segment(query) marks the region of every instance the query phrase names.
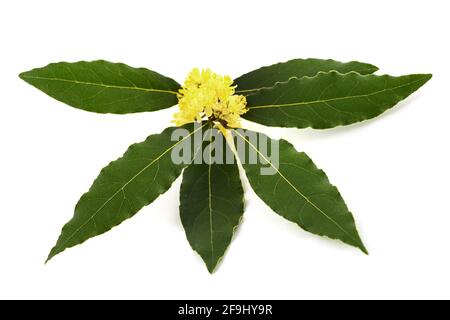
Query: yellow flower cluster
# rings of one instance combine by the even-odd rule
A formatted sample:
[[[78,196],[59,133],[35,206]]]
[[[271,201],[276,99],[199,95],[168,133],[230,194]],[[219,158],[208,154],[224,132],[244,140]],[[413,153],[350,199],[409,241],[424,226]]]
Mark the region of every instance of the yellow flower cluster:
[[[232,86],[233,80],[228,76],[222,76],[212,72],[210,69],[202,70],[195,68],[189,74],[178,94],[179,104],[179,112],[175,113],[173,122],[178,126],[195,121],[201,121],[206,118],[219,122],[233,128],[240,127],[240,116],[249,110],[246,107],[246,100],[245,96],[239,95],[234,95],[236,86]]]

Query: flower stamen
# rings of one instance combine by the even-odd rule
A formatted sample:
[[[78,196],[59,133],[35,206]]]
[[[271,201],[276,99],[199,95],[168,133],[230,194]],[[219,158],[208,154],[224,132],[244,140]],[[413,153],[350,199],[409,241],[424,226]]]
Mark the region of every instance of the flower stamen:
[[[178,126],[196,121],[199,122],[206,119],[220,124],[225,127],[235,128],[240,127],[240,116],[248,111],[246,107],[246,98],[242,95],[234,95],[236,86],[233,86],[233,80],[228,76],[222,76],[214,73],[209,69],[200,70],[195,67],[189,74],[185,81],[184,86],[180,89],[178,94],[179,104],[179,112],[175,113],[173,122]]]

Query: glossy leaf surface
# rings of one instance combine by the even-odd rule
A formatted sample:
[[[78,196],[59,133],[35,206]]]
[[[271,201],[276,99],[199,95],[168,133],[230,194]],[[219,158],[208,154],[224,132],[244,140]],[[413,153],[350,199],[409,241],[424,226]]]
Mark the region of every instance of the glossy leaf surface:
[[[46,67],[34,69],[20,74],[20,78],[52,97],[73,107],[92,112],[121,114],[152,111],[170,107],[177,104],[177,91],[180,86],[177,82],[156,72],[141,68],[134,68],[121,63],[114,63],[101,60],[90,62],[83,61],[72,63],[63,62],[50,64]]]
[[[339,240],[356,247],[367,253],[365,248],[358,234],[353,217],[336,187],[331,184],[323,171],[317,168],[310,158],[304,152],[299,152],[288,142],[284,140],[274,140],[261,133],[252,132],[247,129],[245,134],[241,131],[234,131],[236,142],[247,146],[244,153],[238,153],[251,186],[258,196],[279,215],[297,224],[306,231],[319,235]],[[272,146],[278,145],[278,150],[271,148],[269,152],[260,152],[261,146],[267,143]],[[253,151],[258,156],[259,160],[251,164],[249,160]],[[263,167],[272,169],[274,174],[261,174]],[[275,161],[269,159],[269,154],[275,156],[278,152],[279,160]],[[251,138],[247,135],[257,136],[257,142]]]
[[[428,74],[416,74],[397,77],[386,75],[381,76],[371,75],[363,75],[353,72],[345,74],[334,72],[321,73],[311,78],[292,79],[285,83],[279,83],[274,88],[260,90],[257,94],[250,95],[247,99],[249,110],[243,117],[251,121],[270,126],[303,128],[310,127],[318,129],[322,129],[351,124],[376,117],[394,106],[399,102],[407,97],[423,85],[432,77]]]

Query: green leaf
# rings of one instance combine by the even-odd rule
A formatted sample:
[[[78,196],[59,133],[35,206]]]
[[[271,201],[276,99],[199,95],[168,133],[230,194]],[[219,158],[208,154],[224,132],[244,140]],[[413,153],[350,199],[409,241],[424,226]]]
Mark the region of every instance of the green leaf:
[[[60,236],[56,244],[49,254],[47,261],[67,248],[80,244],[88,239],[106,232],[137,213],[141,208],[149,204],[168,189],[186,165],[185,163],[176,164],[171,157],[172,150],[181,145],[203,127],[190,124],[182,127],[186,135],[177,141],[172,141],[172,133],[179,128],[167,128],[160,134],[151,135],[143,142],[131,145],[124,155],[104,168],[87,193],[82,196],[75,208],[74,216],[63,228]]]
[[[339,240],[356,247],[367,253],[357,231],[354,220],[339,192],[329,181],[325,173],[317,168],[308,156],[302,152],[297,152],[291,144],[284,140],[273,140],[263,134],[246,130],[245,134],[242,130],[234,130],[234,134],[237,145],[238,153],[250,183],[257,195],[279,215],[297,224],[306,231],[319,235]],[[249,161],[252,152],[259,156],[260,161]],[[261,168],[271,169],[273,174],[262,174]],[[271,146],[270,150],[265,152],[260,150],[263,145]],[[239,143],[246,146],[245,152],[240,151]],[[279,156],[278,161],[273,160]]]
[[[264,89],[255,94],[251,95],[247,99],[249,110],[243,117],[251,121],[270,126],[303,128],[308,127],[319,129],[331,128],[341,125],[347,125],[376,117],[410,95],[424,84],[431,78],[431,74],[416,74],[397,77],[386,75],[381,76],[371,75],[361,75],[354,72],[343,74],[334,71],[327,73],[320,73],[313,78],[306,77],[299,79],[293,79],[284,83],[280,83],[269,89]]]
[[[123,114],[158,110],[170,107],[177,104],[177,92],[180,86],[176,81],[155,72],[142,68],[133,68],[121,63],[113,63],[101,60],[100,61],[68,63],[64,62],[50,64],[46,67],[34,69],[20,74],[20,78],[52,97],[73,107],[93,112]]]
[[[243,195],[243,190],[240,179],[238,166],[230,149],[226,143],[219,144],[220,141],[224,142],[219,132],[215,128],[213,133],[220,135],[218,140],[212,137],[213,131],[209,131],[211,144],[206,147],[204,153],[204,161],[200,164],[192,164],[184,170],[180,194],[180,217],[188,240],[192,248],[197,251],[204,261],[208,269],[212,273],[223,256],[232,239],[233,235],[239,224],[244,210]],[[217,150],[223,150],[221,154],[229,153],[232,157],[234,163],[226,162],[222,164],[214,162],[214,155],[217,155]]]
[[[287,82],[291,77],[301,78],[305,76],[311,77],[316,75],[319,72],[326,72],[334,70],[343,73],[347,73],[353,71],[363,74],[370,74],[376,72],[378,68],[370,64],[353,61],[352,62],[344,63],[332,60],[312,59],[295,59],[283,63],[279,63],[261,68],[250,72],[241,76],[234,81],[237,86],[237,93],[246,95],[254,93],[263,88],[268,88],[272,87],[278,82]]]

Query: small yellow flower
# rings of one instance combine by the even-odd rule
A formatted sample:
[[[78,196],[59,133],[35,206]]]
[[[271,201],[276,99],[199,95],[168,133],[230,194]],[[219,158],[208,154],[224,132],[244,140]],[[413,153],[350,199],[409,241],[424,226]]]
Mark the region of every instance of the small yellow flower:
[[[178,94],[179,103],[179,112],[175,113],[173,122],[179,126],[188,123],[208,119],[233,128],[240,127],[240,116],[249,110],[246,107],[246,100],[245,96],[239,95],[235,95],[235,86],[232,86],[233,80],[228,76],[222,76],[212,72],[210,69],[202,70],[195,68],[189,74]]]

